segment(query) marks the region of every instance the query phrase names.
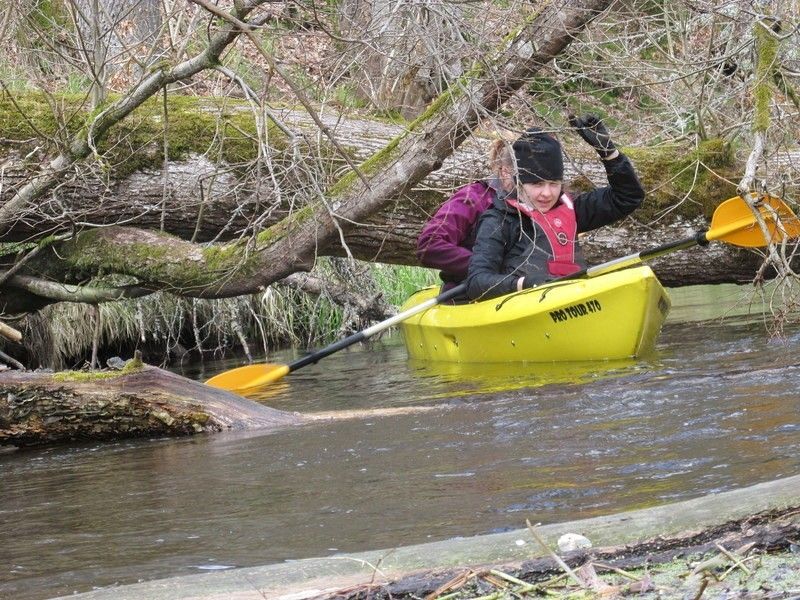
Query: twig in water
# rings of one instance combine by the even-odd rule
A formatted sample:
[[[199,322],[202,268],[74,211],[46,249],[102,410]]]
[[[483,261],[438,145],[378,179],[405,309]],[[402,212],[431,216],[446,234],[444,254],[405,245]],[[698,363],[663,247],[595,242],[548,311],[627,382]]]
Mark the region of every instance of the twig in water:
[[[737,567],[742,569],[748,576],[752,574],[750,570],[744,565],[742,559],[736,554],[727,550],[720,544],[716,544],[716,547],[726,556],[734,563],[733,568]]]
[[[12,357],[1,351],[0,352],[0,360],[4,361],[19,370],[25,370],[25,366],[23,364]]]
[[[443,600],[442,594],[452,590],[456,590],[466,584],[466,582],[475,577],[476,573],[470,569],[457,575],[442,585],[429,595],[425,597],[425,600],[435,600],[433,599]]]
[[[526,519],[526,524],[531,534],[534,538],[548,553],[559,565],[581,588],[586,588],[583,582],[575,573],[554,551],[549,548],[535,530],[528,519]]]
[[[380,572],[380,566],[383,561],[389,556],[396,551],[396,548],[392,548],[386,553],[378,560],[373,568],[373,572],[372,576],[370,580],[370,586],[374,583],[376,575]]]
[[[707,577],[703,577],[700,584],[698,591],[694,597],[693,600],[699,600],[703,594],[709,582],[709,578]]]
[[[498,577],[516,585],[520,586],[520,589],[515,590],[516,592],[523,593],[531,591],[537,587],[532,584],[519,579],[509,574],[493,569],[489,572]]]
[[[640,579],[636,576],[621,569],[613,566],[598,562],[592,562],[596,567],[612,571],[626,578],[630,579],[634,581],[639,581]]]
[[[487,595],[473,598],[472,600],[500,600],[504,596],[504,592],[498,591]]]

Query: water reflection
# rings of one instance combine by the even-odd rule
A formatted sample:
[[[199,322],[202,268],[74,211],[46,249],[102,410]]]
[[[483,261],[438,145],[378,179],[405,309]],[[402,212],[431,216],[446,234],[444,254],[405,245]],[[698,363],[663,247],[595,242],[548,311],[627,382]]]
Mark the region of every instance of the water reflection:
[[[411,543],[522,527],[525,520],[555,522],[666,502],[799,473],[800,469],[800,367],[797,356],[800,332],[790,332],[780,341],[768,340],[760,324],[739,321],[668,322],[654,357],[622,364],[485,366],[423,365],[408,362],[400,339],[392,337],[336,354],[288,377],[258,397],[276,408],[306,412],[433,405],[434,411],[322,423],[269,434],[225,434],[197,438],[85,445],[0,454],[0,598],[41,598],[123,582]],[[207,366],[206,376],[239,364],[231,361]],[[286,354],[269,357],[274,363],[293,359]]]
[[[656,355],[647,358],[605,361],[535,363],[503,363],[481,364],[430,362],[407,359],[401,338],[397,336],[371,344],[370,354],[380,356],[380,361],[365,360],[346,355],[329,357],[324,365],[310,367],[292,374],[280,381],[244,392],[247,397],[278,409],[308,412],[396,407],[463,399],[478,400],[480,396],[518,389],[539,387],[554,384],[579,384],[611,377],[620,377],[640,369],[649,369]],[[325,379],[326,392],[324,398],[318,396],[321,377]]]
[[[455,363],[408,360],[409,372],[415,377],[432,382],[433,386],[442,390],[430,393],[427,397],[431,399],[470,396],[481,394],[491,394],[523,388],[530,388],[553,384],[579,384],[610,377],[623,376],[648,365],[648,360],[644,358],[608,361],[533,363],[498,363],[476,364]]]

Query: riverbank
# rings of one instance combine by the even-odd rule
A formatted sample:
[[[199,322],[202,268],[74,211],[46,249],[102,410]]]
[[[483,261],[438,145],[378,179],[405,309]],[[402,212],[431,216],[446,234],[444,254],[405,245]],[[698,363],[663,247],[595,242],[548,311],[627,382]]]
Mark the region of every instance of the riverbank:
[[[651,597],[685,597],[689,590],[712,589],[753,589],[761,598],[772,592],[781,597],[800,596],[796,547],[800,525],[800,475],[784,479],[668,505],[559,524],[537,526],[534,530],[548,548],[555,549],[558,538],[567,533],[582,534],[592,541],[594,548],[586,554],[574,554],[565,558],[584,562],[590,557],[606,564],[613,558],[631,560],[638,555],[648,566],[646,571],[634,571],[624,560],[615,565],[647,584]],[[549,579],[562,571],[527,528],[489,535],[455,539],[406,547],[292,561],[278,564],[147,582],[129,586],[112,587],[69,597],[83,600],[248,599],[278,598],[296,600],[307,598],[402,598],[421,597],[441,589],[438,597],[454,598],[496,594],[493,598],[508,597],[518,585],[501,574],[524,580],[526,570],[534,574],[537,563]],[[727,552],[756,555],[764,549],[781,549],[781,553],[746,560],[720,582],[715,579],[727,569],[719,555],[724,554],[717,544]],[[623,589],[603,592],[601,584],[596,582],[593,594],[623,594]],[[464,595],[453,583],[449,592],[442,586],[461,577]],[[486,590],[486,581],[506,582],[493,591]],[[570,585],[557,593],[580,590],[574,579]],[[692,575],[698,563],[713,559]],[[620,585],[615,578],[607,580],[606,586]],[[630,579],[615,570],[612,576]]]

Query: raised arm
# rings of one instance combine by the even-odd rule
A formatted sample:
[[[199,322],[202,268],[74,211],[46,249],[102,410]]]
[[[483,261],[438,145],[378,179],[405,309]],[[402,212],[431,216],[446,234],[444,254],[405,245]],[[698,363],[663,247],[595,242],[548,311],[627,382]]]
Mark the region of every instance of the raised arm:
[[[594,115],[589,114],[579,117],[570,114],[569,123],[584,140],[595,149],[602,161],[606,170],[609,185],[575,197],[576,218],[579,232],[589,231],[622,219],[641,205],[645,197],[645,192],[630,160],[617,149],[601,120]]]

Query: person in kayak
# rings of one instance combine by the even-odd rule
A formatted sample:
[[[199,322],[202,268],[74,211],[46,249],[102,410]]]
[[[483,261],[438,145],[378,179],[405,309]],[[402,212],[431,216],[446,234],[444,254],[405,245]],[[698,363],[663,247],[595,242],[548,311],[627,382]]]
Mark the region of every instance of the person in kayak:
[[[569,123],[582,138],[596,150],[606,170],[609,185],[571,197],[563,190],[563,161],[561,145],[555,137],[537,128],[531,128],[513,143],[513,153],[516,164],[516,186],[512,192],[498,195],[480,217],[467,278],[467,296],[471,299],[486,299],[532,287],[558,277],[569,275],[586,267],[576,235],[620,220],[640,206],[646,194],[629,159],[619,152],[602,122],[595,115],[569,116]]]
[[[440,277],[443,281],[442,291],[446,291],[460,283],[466,278],[476,234],[478,218],[493,202],[498,195],[506,195],[515,189],[514,170],[514,161],[510,142],[503,139],[497,139],[492,144],[489,151],[489,166],[492,174],[490,178],[473,182],[460,188],[444,203],[424,226],[418,239],[416,254],[419,261],[423,266],[440,270]]]

